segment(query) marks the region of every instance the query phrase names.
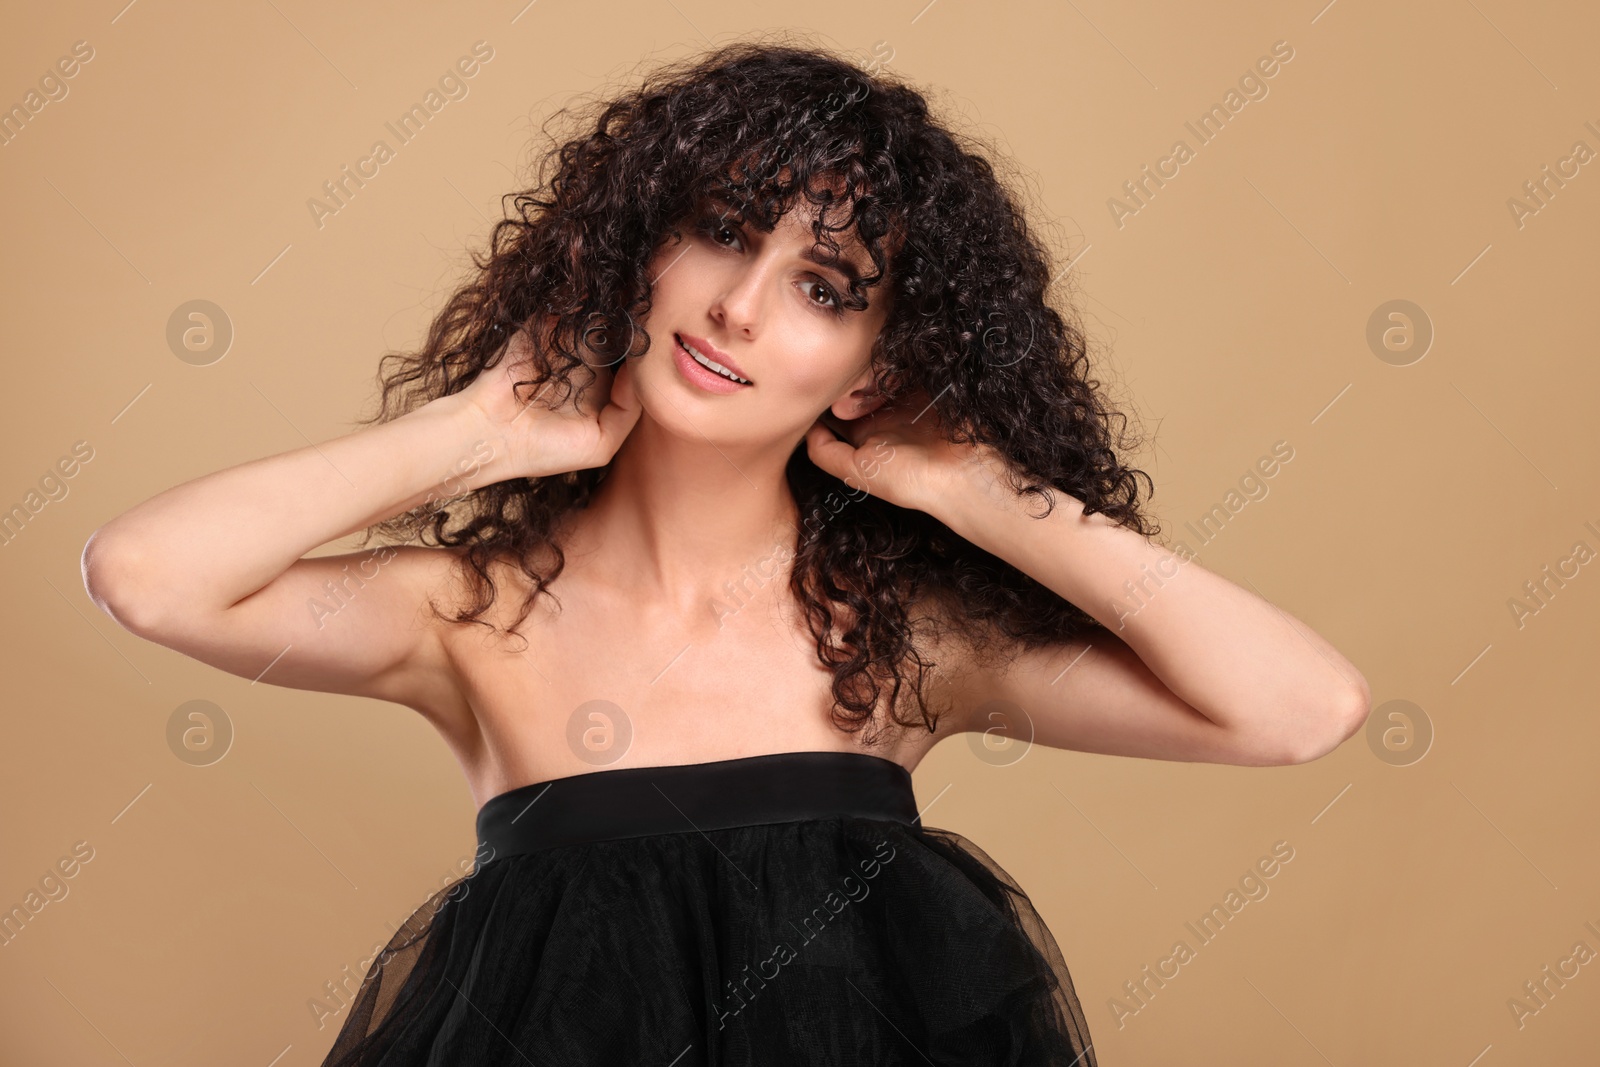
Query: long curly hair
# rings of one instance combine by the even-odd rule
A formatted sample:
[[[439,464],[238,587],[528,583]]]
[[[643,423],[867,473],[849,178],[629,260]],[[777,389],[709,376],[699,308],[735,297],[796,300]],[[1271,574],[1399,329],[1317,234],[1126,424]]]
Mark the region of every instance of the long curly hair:
[[[799,195],[818,207],[812,230],[824,248],[837,252],[832,234],[853,228],[875,266],[840,302],[859,308],[866,285],[887,285],[889,316],[870,352],[875,379],[888,404],[920,388],[953,440],[987,444],[1008,460],[1013,491],[1037,498],[1048,515],[1057,491],[1147,537],[1159,532],[1139,505],[1138,470],[1123,465],[1127,417],[1110,409],[1090,373],[1083,329],[1049,304],[1053,266],[980,143],[937,122],[923,94],[881,68],[870,70],[825,48],[752,38],[652,70],[632,92],[563,108],[545,122],[532,188],[505,195],[515,208],[493,225],[487,253],[433,321],[420,353],[389,352],[380,362],[381,410],[361,423],[384,422],[462,388],[503,354],[511,334],[527,328],[536,338],[531,386],[569,395],[593,385],[580,366],[614,366],[647,350],[651,285],[646,268],[659,244],[713,203],[731,205],[741,221],[769,233]],[[855,491],[811,463],[802,440],[786,464],[786,479],[803,519],[795,535],[790,583],[832,680],[835,726],[871,745],[880,737],[875,712],[888,685],[887,713],[897,726],[934,728],[943,709],[929,707],[926,684],[935,665],[919,641],[925,625],[962,635],[984,656],[1070,638],[1104,627],[1080,608],[929,516]],[[496,627],[480,618],[496,600],[492,562],[514,562],[529,582],[513,632],[565,566],[556,535],[563,515],[586,504],[610,465],[556,476],[510,479],[373,524],[366,534],[457,549],[472,597],[450,620]],[[577,136],[551,136],[550,123],[572,113]]]

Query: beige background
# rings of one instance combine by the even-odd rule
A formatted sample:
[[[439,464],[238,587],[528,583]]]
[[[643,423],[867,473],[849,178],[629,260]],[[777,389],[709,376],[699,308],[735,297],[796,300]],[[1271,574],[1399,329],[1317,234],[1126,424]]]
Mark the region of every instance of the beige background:
[[[428,725],[397,705],[251,684],[124,633],[85,597],[78,553],[96,525],[179,480],[346,432],[368,408],[378,355],[413,345],[510,189],[533,126],[569,97],[614,86],[640,59],[676,57],[754,30],[803,25],[865,60],[876,52],[1014,157],[1041,231],[1073,274],[1106,378],[1157,439],[1140,460],[1157,480],[1156,514],[1208,566],[1306,619],[1362,667],[1378,704],[1410,700],[1435,733],[1424,759],[1361,736],[1310,766],[1252,769],[1107,758],[1039,748],[1012,766],[990,766],[960,740],[936,748],[914,775],[927,823],[965,832],[1028,888],[1064,946],[1103,1064],[1562,1064],[1590,1062],[1600,1030],[1600,963],[1588,963],[1519,1027],[1507,1001],[1583,943],[1600,952],[1594,649],[1600,613],[1600,565],[1587,564],[1520,628],[1507,602],[1582,542],[1600,552],[1593,309],[1600,164],[1592,161],[1519,227],[1506,202],[1581,142],[1600,152],[1593,6],[1474,0],[1396,5],[1031,3],[570,3],[176,5],[109,2],[14,9],[0,38],[0,105],[18,102],[81,39],[95,55],[0,153],[7,379],[0,506],[18,505],[77,440],[94,454],[0,552],[8,621],[0,909],[21,904],[80,840],[94,856],[0,953],[0,1062],[22,1064],[317,1064],[343,1014],[319,1031],[308,1004],[472,854],[474,809],[458,768]],[[320,230],[305,203],[480,39],[495,57]],[[1280,39],[1295,52],[1224,131],[1119,228],[1106,204],[1177,139]],[[1221,934],[1119,1028],[1108,1002],[1157,960],[1279,840],[1295,855]],[[227,356],[206,367],[180,361],[165,341],[169,315],[195,298],[216,302],[237,331]],[[168,747],[168,719],[193,698],[221,706],[236,732],[225,759],[195,768]],[[1418,304],[1436,332],[1425,357],[1397,367],[1368,347],[1368,318],[1397,298]],[[1187,531],[1281,440],[1295,455],[1204,547]]]

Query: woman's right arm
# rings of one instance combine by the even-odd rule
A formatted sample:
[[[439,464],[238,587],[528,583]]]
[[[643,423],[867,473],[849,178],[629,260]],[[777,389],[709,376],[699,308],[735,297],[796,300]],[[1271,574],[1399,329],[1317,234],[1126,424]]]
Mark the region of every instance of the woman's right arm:
[[[458,713],[462,701],[446,657],[441,624],[428,613],[428,599],[450,589],[457,553],[409,545],[303,559],[306,552],[426,502],[455,496],[511,477],[540,476],[601,465],[609,460],[639,415],[625,369],[577,409],[570,401],[558,411],[518,402],[509,385],[518,362],[502,359],[460,392],[436,399],[405,415],[323,443],[248,462],[180,484],[128,510],[93,532],[83,552],[85,586],[98,605],[129,631],[232,673],[276,685],[378,697],[443,717]]]

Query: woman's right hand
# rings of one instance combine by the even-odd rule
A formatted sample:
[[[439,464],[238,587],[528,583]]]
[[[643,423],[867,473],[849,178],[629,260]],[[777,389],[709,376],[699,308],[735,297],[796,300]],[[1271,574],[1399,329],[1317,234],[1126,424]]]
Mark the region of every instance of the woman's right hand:
[[[542,477],[602,466],[609,462],[636,423],[641,412],[627,360],[613,370],[586,364],[571,373],[572,390],[558,403],[554,400],[565,391],[550,381],[525,404],[517,395],[530,396],[530,385],[515,391],[513,383],[533,378],[531,341],[525,328],[517,331],[496,363],[485,368],[467,387],[447,398],[472,410],[495,454],[486,466],[486,484],[518,477]],[[579,387],[587,387],[581,404],[576,398]]]

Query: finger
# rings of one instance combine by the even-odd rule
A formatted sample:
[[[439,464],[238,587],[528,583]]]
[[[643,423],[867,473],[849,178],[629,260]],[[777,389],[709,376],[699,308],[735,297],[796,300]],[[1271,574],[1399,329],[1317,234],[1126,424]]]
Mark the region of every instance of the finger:
[[[828,426],[819,421],[808,430],[805,438],[808,454],[814,464],[822,470],[842,480],[853,477],[856,473],[853,458],[856,449],[849,442],[836,439]]]
[[[614,382],[608,402],[601,415],[613,410],[626,413],[636,418],[642,411],[642,406],[634,389],[631,373],[624,373]]]
[[[638,398],[635,386],[635,371],[631,360],[625,359],[616,368],[612,381],[610,398],[611,402],[625,408],[638,409]]]
[[[632,372],[625,362],[614,374],[609,401],[598,415],[598,424],[602,438],[613,452],[633,429],[642,413],[632,386]]]
[[[835,415],[831,409],[825,409],[818,418],[819,423],[834,434],[847,440],[852,448],[859,447],[862,430],[862,420],[848,420],[842,419]]]
[[[603,447],[608,456],[614,455],[639,421],[640,409],[636,407],[629,409],[609,404],[601,413],[597,422]]]
[[[861,448],[871,435],[889,428],[903,426],[909,418],[900,406],[883,405],[865,414],[852,419],[842,419],[832,413],[831,408],[824,411],[822,416],[824,423],[849,440],[854,447]]]

